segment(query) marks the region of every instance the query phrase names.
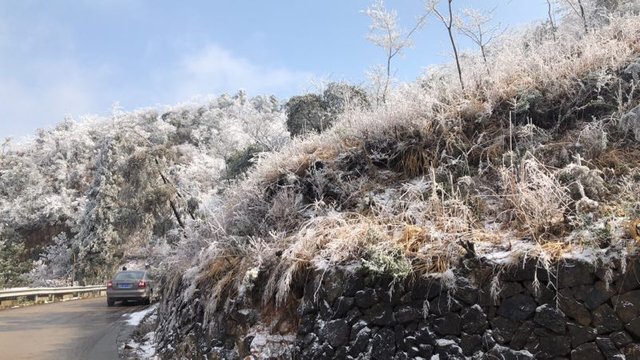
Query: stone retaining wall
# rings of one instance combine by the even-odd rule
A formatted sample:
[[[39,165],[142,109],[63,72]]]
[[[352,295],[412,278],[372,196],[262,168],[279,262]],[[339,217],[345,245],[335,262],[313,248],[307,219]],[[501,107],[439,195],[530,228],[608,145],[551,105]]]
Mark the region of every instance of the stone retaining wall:
[[[640,359],[640,259],[634,258],[629,261],[623,274],[620,264],[607,264],[596,269],[593,265],[572,261],[555,265],[555,275],[537,267],[533,261],[500,271],[495,266],[476,260],[467,260],[455,275],[446,281],[451,286],[445,287],[440,279],[408,279],[401,281],[369,274],[362,270],[339,269],[329,273],[314,273],[306,283],[295,312],[279,318],[267,318],[262,310],[245,308],[232,315],[218,317],[216,331],[202,331],[193,326],[184,335],[172,338],[179,351],[163,352],[167,356],[187,356],[193,358],[215,353],[222,358],[245,358],[348,359],[437,359],[625,359]],[[197,317],[197,310],[193,308],[187,313]]]

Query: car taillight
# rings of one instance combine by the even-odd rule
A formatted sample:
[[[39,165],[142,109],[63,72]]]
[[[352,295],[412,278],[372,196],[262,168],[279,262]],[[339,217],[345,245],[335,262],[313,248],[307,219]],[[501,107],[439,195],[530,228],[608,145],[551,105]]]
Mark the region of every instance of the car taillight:
[[[113,286],[112,281],[108,281],[107,284],[107,288],[112,288]]]
[[[140,280],[138,284],[138,288],[145,288],[146,284],[147,283],[143,280]]]

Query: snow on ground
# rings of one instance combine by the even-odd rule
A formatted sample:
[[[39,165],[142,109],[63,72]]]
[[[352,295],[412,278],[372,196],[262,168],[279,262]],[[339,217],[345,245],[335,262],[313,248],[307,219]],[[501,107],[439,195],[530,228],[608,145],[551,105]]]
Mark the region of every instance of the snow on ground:
[[[149,307],[141,311],[128,314],[124,314],[123,317],[128,317],[127,321],[126,319],[128,325],[134,326],[138,326],[145,316],[153,311],[157,308],[157,304],[154,305]]]
[[[156,335],[155,330],[146,334],[143,338],[140,344],[134,340],[130,340],[127,344],[127,347],[133,350],[136,359],[143,360],[156,360],[160,358],[156,354]]]
[[[132,335],[124,346],[123,353],[121,357],[128,360],[159,360],[156,350],[157,346],[156,339],[155,325],[157,322],[157,304],[142,311],[134,313],[128,315],[127,324],[137,326]]]

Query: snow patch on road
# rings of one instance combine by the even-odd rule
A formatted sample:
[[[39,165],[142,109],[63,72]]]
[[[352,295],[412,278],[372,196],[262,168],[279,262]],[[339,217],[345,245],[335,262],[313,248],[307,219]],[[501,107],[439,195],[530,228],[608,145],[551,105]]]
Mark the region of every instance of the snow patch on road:
[[[157,306],[157,304],[154,305],[149,307],[141,311],[123,315],[124,317],[128,317],[127,321],[126,319],[128,325],[134,326],[138,326],[145,316],[155,310]]]

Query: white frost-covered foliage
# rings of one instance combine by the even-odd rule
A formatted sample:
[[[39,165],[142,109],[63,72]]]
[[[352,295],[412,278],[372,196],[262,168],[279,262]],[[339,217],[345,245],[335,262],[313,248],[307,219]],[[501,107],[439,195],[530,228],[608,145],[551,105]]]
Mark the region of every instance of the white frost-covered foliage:
[[[19,144],[5,141],[0,157],[0,252],[13,260],[3,261],[0,270],[0,286],[51,280],[69,282],[74,278],[84,282],[101,281],[126,258],[145,257],[167,246],[176,248],[185,238],[177,218],[187,228],[215,210],[222,192],[231,182],[223,180],[226,169],[225,161],[232,151],[259,144],[261,151],[276,151],[290,140],[285,125],[285,115],[279,100],[268,96],[248,97],[243,91],[233,96],[226,95],[204,99],[159,110],[151,109],[128,113],[117,109],[108,118],[90,118],[77,122],[66,120],[53,129],[39,131],[33,139]],[[21,276],[35,266],[29,277]]]

